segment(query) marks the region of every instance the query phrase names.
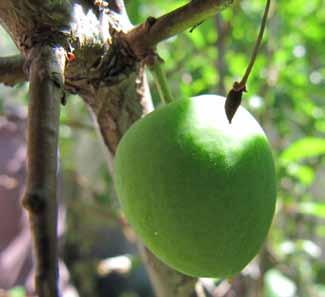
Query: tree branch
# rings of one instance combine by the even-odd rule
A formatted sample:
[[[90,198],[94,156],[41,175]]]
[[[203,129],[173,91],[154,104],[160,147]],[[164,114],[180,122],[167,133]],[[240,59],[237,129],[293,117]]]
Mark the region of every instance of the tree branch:
[[[23,57],[19,55],[14,55],[16,56],[0,57],[0,83],[4,83],[5,85],[12,86],[18,83],[19,83],[23,82],[27,80],[27,78],[23,70],[24,61]]]
[[[194,26],[217,13],[217,12],[231,4],[234,0],[192,0],[191,2],[175,10],[156,19],[156,18],[149,17],[146,22],[138,26],[126,34],[125,37],[136,56],[141,59],[147,56],[148,52],[160,42],[181,32]]]
[[[30,96],[28,120],[27,161],[27,179],[26,190],[23,202],[24,207],[28,210],[30,222],[34,243],[34,250],[36,257],[36,292],[39,297],[58,297],[59,293],[57,284],[58,278],[57,233],[57,190],[58,138],[60,105],[63,94],[64,79],[65,51],[60,47],[52,48],[48,46],[35,47],[30,50],[28,58],[30,62],[29,76],[30,86]]]

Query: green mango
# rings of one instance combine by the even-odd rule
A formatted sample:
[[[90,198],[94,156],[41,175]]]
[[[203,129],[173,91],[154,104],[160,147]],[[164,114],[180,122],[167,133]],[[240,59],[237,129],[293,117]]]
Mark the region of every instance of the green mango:
[[[259,124],[248,111],[240,106],[230,125],[224,111],[225,98],[214,95],[203,95],[197,97],[178,100],[157,109],[136,122],[128,131],[122,139],[116,152],[114,184],[123,210],[129,222],[146,246],[160,259],[171,267],[187,275],[199,277],[229,277],[241,271],[257,254],[267,235],[274,214],[276,199],[276,181],[274,161],[268,140]]]

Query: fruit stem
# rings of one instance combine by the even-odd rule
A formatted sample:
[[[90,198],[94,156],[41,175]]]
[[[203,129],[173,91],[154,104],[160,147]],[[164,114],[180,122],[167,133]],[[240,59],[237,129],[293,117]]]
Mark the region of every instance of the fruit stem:
[[[267,21],[271,0],[267,0],[261,25],[258,37],[252,54],[250,62],[242,79],[240,83],[239,84],[244,86],[246,83],[253,67],[259,50],[263,37]]]
[[[234,116],[241,103],[242,97],[243,92],[246,92],[246,84],[255,62],[262,40],[267,21],[268,14],[269,12],[271,0],[267,0],[262,20],[260,29],[255,45],[250,61],[245,73],[240,82],[235,82],[232,88],[227,95],[225,106],[225,111],[230,124]]]
[[[150,69],[153,75],[154,79],[161,101],[165,104],[167,104],[173,101],[173,98],[170,91],[166,77],[166,76],[162,67],[162,61],[158,60],[150,67]]]

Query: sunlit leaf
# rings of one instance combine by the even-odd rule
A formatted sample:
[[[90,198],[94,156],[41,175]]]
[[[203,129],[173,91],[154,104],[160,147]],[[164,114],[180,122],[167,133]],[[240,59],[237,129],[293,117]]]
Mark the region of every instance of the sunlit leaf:
[[[315,289],[318,294],[318,296],[325,296],[325,285],[321,284],[317,284],[315,287]]]
[[[25,294],[25,289],[22,287],[17,286],[19,287],[15,287],[11,289],[8,293],[9,297],[23,297],[27,296]]]
[[[311,137],[307,137],[297,141],[292,144],[285,150],[284,150],[280,156],[280,161],[285,164],[295,161],[299,161],[303,159],[319,156],[325,154],[325,139],[321,138]]]
[[[265,297],[294,297],[297,289],[295,283],[287,277],[280,272],[280,271],[275,269],[271,269],[266,273],[264,277],[265,287]]]
[[[303,202],[298,205],[298,209],[301,213],[318,217],[323,218],[325,218],[325,203],[309,202]]]
[[[298,180],[306,186],[309,186],[313,181],[315,177],[315,174],[314,169],[308,166],[299,165],[295,163],[293,163],[288,166],[288,171],[289,175],[290,175],[297,178]]]
[[[319,237],[325,238],[325,226],[317,226],[316,229],[316,235]]]
[[[297,243],[298,250],[302,250],[303,251],[310,256],[314,258],[318,258],[320,257],[322,252],[320,247],[314,242],[310,240],[298,240]]]
[[[286,256],[294,254],[303,252],[311,257],[315,258],[319,258],[321,254],[321,248],[314,242],[310,240],[298,240],[294,241],[290,240],[286,240],[288,241],[285,241],[279,245],[279,251],[281,254]]]
[[[320,131],[321,132],[325,133],[325,120],[321,120],[317,121],[316,125],[316,129]]]

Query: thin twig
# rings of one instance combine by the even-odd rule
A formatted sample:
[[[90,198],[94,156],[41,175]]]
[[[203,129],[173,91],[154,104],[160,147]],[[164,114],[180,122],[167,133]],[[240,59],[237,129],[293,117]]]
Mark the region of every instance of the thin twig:
[[[260,29],[255,46],[251,57],[250,62],[240,83],[241,85],[245,85],[251,72],[255,62],[263,37],[267,21],[271,0],[267,0],[266,6],[264,12],[263,18],[261,22],[261,26]]]
[[[23,70],[24,60],[22,56],[18,55],[13,55],[15,56],[1,57],[0,58],[0,83],[4,83],[5,85],[12,86],[16,84],[21,83],[27,80],[27,78]]]
[[[29,72],[30,90],[30,96],[28,116],[27,163],[27,177],[26,190],[23,202],[24,207],[28,210],[30,222],[34,243],[34,250],[36,258],[36,274],[35,278],[36,292],[39,297],[59,297],[58,280],[57,226],[57,192],[58,136],[59,124],[60,104],[63,94],[64,78],[65,52],[61,47],[53,48],[47,46],[42,47],[35,47],[30,50],[28,59],[30,62]]]

